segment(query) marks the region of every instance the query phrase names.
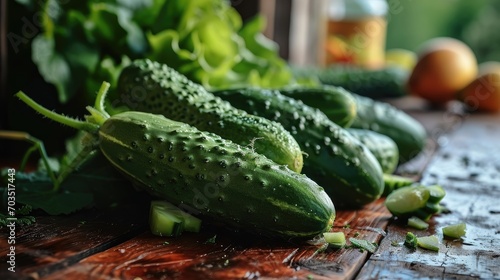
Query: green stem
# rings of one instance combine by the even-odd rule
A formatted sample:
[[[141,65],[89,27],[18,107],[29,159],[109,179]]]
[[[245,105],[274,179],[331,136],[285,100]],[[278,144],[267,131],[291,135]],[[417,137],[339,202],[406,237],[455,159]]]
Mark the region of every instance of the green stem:
[[[24,102],[33,109],[44,116],[50,119],[65,125],[69,126],[78,130],[83,130],[91,133],[95,133],[99,129],[99,125],[83,121],[78,120],[56,113],[45,108],[33,100],[20,90],[16,95],[20,100]]]
[[[54,173],[49,164],[48,159],[49,158],[47,153],[46,152],[44,145],[42,141],[29,135],[29,136],[28,140],[34,142],[37,147],[39,151],[41,159],[46,169],[48,174],[52,181],[54,185],[53,189],[56,190],[59,188],[59,184]]]
[[[23,157],[20,166],[20,171],[24,171],[27,164],[29,158],[34,151],[38,150],[40,154],[41,159],[46,169],[49,176],[54,184],[54,189],[58,189],[59,185],[56,179],[56,177],[49,164],[48,160],[48,156],[45,149],[42,141],[34,137],[27,133],[18,131],[0,131],[0,138],[15,140],[21,140],[29,142],[33,144],[26,152]]]
[[[44,31],[44,35],[48,38],[52,39],[54,35],[54,23],[52,19],[50,18],[49,11],[51,9],[50,5],[50,1],[46,1],[43,6],[42,11],[42,24]]]
[[[105,110],[105,98],[108,91],[110,87],[110,83],[106,82],[103,82],[99,90],[96,98],[94,107],[103,115],[105,116],[103,117],[109,118],[110,116]]]
[[[109,116],[110,115],[106,116],[108,114],[106,113],[104,114],[96,109],[90,106],[87,106],[86,108],[89,113],[90,111],[91,116],[86,119],[88,120],[99,125],[102,125]]]

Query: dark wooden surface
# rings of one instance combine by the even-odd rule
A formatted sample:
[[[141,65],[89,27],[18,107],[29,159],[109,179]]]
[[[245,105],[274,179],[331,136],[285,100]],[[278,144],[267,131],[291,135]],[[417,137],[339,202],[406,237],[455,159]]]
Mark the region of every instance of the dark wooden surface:
[[[264,240],[255,240],[242,235],[208,229],[198,234],[185,234],[179,238],[162,238],[151,235],[147,228],[147,214],[132,207],[125,211],[87,211],[64,217],[40,217],[35,226],[18,229],[16,236],[16,274],[7,271],[7,233],[3,229],[0,235],[0,279],[252,279],[500,279],[500,115],[488,115],[468,114],[455,111],[452,106],[446,110],[423,110],[420,103],[407,100],[399,105],[424,124],[430,135],[427,148],[419,157],[399,168],[398,173],[420,178],[426,184],[440,183],[448,192],[443,202],[450,211],[433,217],[428,230],[418,231],[392,219],[381,199],[357,211],[339,210],[334,230],[346,232],[347,237],[366,239],[380,245],[374,254],[354,248],[333,249],[317,244],[274,243]],[[411,250],[401,245],[408,230],[420,236],[438,234],[441,243],[439,253],[422,249]],[[444,226],[459,221],[466,221],[468,229],[465,238],[457,240],[443,239],[440,229]],[[206,242],[215,235],[215,242]]]

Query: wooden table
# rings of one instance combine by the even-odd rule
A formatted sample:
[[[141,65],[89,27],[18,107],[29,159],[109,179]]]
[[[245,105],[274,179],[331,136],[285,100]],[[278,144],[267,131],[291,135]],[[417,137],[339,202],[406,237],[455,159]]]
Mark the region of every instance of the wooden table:
[[[426,184],[440,183],[448,193],[442,202],[451,211],[432,217],[429,230],[415,230],[393,219],[381,199],[357,211],[339,210],[334,229],[345,232],[347,237],[355,237],[375,242],[380,246],[374,254],[354,248],[332,249],[316,244],[272,243],[209,228],[198,234],[185,234],[178,238],[163,238],[150,235],[147,226],[147,213],[132,206],[118,211],[85,211],[69,216],[39,216],[34,226],[18,228],[16,232],[16,273],[7,272],[8,232],[3,228],[0,237],[0,279],[238,279],[472,279],[500,279],[500,115],[467,114],[453,110],[427,110],[414,100],[405,100],[396,104],[422,122],[429,132],[428,146],[421,155],[398,169],[398,173],[414,176]],[[408,230],[420,236],[437,234],[441,240],[439,253],[423,249],[412,250],[401,245]],[[440,230],[443,226],[460,221],[467,222],[467,235],[461,240],[443,239]]]

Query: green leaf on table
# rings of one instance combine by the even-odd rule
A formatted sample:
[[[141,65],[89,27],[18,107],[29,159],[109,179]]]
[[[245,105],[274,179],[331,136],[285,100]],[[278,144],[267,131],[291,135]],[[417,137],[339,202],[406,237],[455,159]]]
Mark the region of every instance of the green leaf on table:
[[[16,202],[25,205],[29,205],[34,209],[40,209],[50,215],[56,215],[69,214],[86,208],[95,207],[101,209],[117,206],[125,202],[135,200],[139,201],[146,195],[137,192],[127,180],[118,173],[114,168],[104,157],[101,153],[96,153],[77,170],[71,173],[62,183],[59,191],[53,191],[53,184],[47,174],[43,169],[28,173],[16,172]],[[0,188],[0,192],[5,193],[7,188]]]
[[[54,192],[50,190],[42,191],[27,189],[27,185],[22,184],[23,191],[18,192],[16,199],[21,203],[29,204],[35,209],[41,209],[51,215],[69,214],[86,207],[90,206],[93,200],[93,197],[91,193],[79,192],[71,192],[67,191],[59,192]]]
[[[377,247],[377,245],[376,244],[363,239],[352,238],[348,238],[351,243],[351,245],[360,249],[370,251],[368,252],[373,253],[376,251]]]

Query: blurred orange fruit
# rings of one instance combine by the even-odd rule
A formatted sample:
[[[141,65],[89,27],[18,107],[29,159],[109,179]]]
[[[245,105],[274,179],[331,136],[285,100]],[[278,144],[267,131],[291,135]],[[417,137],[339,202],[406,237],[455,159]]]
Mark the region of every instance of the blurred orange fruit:
[[[422,45],[417,52],[418,58],[417,62],[409,78],[408,85],[410,92],[427,100],[433,103],[444,103],[454,99],[457,92],[469,84],[477,76],[477,60],[472,50],[464,43],[456,39],[445,37],[440,37],[429,40]]]

